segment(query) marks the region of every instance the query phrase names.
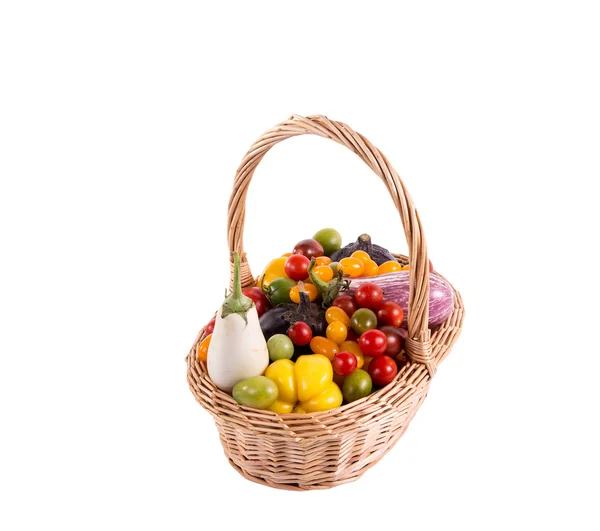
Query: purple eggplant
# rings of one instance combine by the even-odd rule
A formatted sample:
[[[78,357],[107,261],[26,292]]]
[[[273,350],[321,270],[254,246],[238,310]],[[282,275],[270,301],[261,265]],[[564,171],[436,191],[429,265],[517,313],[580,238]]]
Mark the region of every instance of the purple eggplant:
[[[360,285],[369,282],[377,284],[384,291],[384,300],[394,302],[398,304],[404,309],[405,317],[402,326],[406,326],[406,320],[408,313],[409,285],[409,271],[400,271],[372,277],[363,277],[350,279],[350,283],[349,294],[354,294]],[[452,287],[443,279],[435,273],[430,273],[429,314],[429,327],[432,328],[439,325],[451,315],[454,305],[454,297]]]
[[[264,313],[260,318],[260,325],[266,340],[276,334],[285,334],[291,325],[297,322],[304,322],[310,326],[314,335],[325,335],[326,324],[325,317],[325,310],[318,305],[310,302],[309,295],[301,291],[300,296],[301,299],[300,304],[289,303],[280,305]]]

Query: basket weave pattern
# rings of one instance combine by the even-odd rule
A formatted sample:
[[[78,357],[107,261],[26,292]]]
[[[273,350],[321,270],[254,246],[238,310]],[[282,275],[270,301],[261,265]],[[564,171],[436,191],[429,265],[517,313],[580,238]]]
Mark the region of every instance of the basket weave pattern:
[[[418,214],[402,181],[383,154],[364,137],[343,123],[330,120],[323,116],[293,116],[265,133],[251,147],[237,170],[228,211],[228,238],[230,250],[239,253],[242,258],[241,270],[243,287],[255,283],[243,249],[245,202],[249,184],[257,166],[269,149],[284,139],[305,134],[312,134],[333,140],[347,147],[359,156],[384,182],[399,213],[408,245],[410,260],[410,291],[408,311],[408,338],[405,349],[408,360],[392,383],[367,397],[333,410],[309,414],[280,414],[240,406],[232,397],[218,389],[209,378],[205,363],[196,360],[196,345],[204,338],[204,330],[200,331],[186,359],[188,384],[197,401],[213,415],[223,447],[231,465],[247,479],[274,487],[293,490],[328,488],[357,479],[395,445],[406,429],[426,396],[431,380],[439,364],[447,355],[459,335],[463,319],[463,304],[459,293],[454,289],[455,300],[453,314],[443,323],[431,332],[428,327],[429,268],[426,244]],[[400,263],[408,263],[408,257],[396,255]]]

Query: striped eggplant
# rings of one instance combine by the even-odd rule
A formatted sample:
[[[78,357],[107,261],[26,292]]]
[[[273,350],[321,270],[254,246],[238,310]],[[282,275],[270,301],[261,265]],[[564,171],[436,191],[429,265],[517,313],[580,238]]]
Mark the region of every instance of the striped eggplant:
[[[405,328],[407,323],[406,318],[408,310],[409,286],[409,271],[400,271],[377,276],[354,278],[350,279],[349,293],[353,295],[361,284],[371,282],[380,286],[384,293],[384,300],[394,302],[398,304],[403,308],[405,316],[402,326]],[[430,273],[429,316],[429,327],[432,328],[439,325],[449,317],[453,311],[454,301],[453,291],[450,285],[443,279],[435,273]]]

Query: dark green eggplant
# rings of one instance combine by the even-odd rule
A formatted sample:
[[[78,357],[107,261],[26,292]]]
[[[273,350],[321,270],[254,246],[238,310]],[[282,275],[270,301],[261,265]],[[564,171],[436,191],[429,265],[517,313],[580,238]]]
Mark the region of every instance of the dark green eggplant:
[[[358,237],[357,241],[342,248],[331,256],[332,262],[338,262],[342,259],[351,256],[353,252],[360,250],[365,251],[370,257],[374,261],[379,265],[388,261],[398,261],[387,249],[372,243],[370,236],[367,234],[363,234]]]

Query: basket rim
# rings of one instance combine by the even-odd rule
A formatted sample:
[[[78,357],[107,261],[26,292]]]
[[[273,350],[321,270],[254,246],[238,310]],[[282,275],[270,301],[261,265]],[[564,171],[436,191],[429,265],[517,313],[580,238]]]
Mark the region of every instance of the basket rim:
[[[417,377],[419,385],[424,380],[430,380],[426,383],[427,387],[432,378],[425,365],[414,361],[407,357],[407,361],[401,368],[392,382],[363,398],[330,410],[308,413],[280,413],[248,407],[237,403],[232,396],[219,389],[209,377],[206,362],[196,360],[196,346],[204,337],[204,326],[200,331],[185,359],[187,364],[187,377],[191,387],[190,381],[192,368],[196,368],[214,388],[214,392],[227,404],[250,415],[270,416],[274,420],[280,419],[288,422],[301,419],[329,417],[333,414],[340,413],[352,413],[366,405],[381,400],[385,394],[396,388],[401,381],[409,376]],[[434,270],[433,272],[447,282],[453,291],[454,299],[454,307],[450,316],[442,323],[431,330],[431,341],[434,355],[437,364],[443,361],[460,335],[464,318],[464,308],[461,295],[452,284],[441,274]],[[451,342],[447,344],[437,341],[441,336],[446,334],[451,328],[454,332]],[[409,261],[405,255],[394,254],[401,261]],[[404,386],[405,389],[417,388],[416,384]]]

